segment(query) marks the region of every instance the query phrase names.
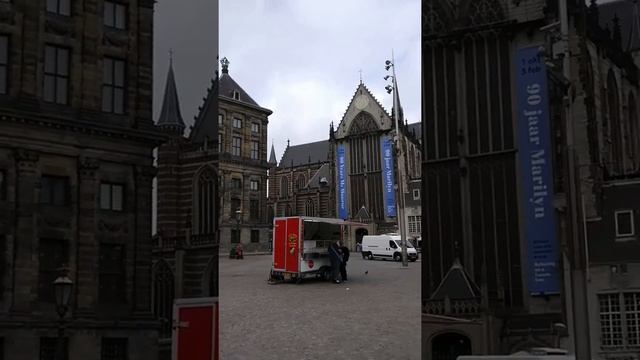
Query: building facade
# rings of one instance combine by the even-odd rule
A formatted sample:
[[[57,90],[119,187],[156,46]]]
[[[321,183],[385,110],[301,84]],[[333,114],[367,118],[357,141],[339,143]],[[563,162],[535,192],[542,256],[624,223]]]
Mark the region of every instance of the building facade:
[[[593,359],[638,358],[636,315],[639,280],[630,272],[637,267],[637,216],[638,142],[637,103],[638,99],[637,26],[633,4],[617,2],[601,6],[568,0],[570,68],[569,79],[562,77],[563,62],[557,44],[558,3],[551,1],[514,2],[483,0],[453,10],[446,1],[433,1],[423,7],[424,79],[423,160],[423,225],[425,242],[423,272],[423,352],[435,358],[456,349],[455,354],[508,354],[534,347],[563,347],[573,353],[576,338],[581,351],[588,348]],[[534,143],[548,143],[544,162],[551,168],[544,195],[554,222],[543,249],[533,246],[528,214],[537,203],[524,196],[527,173],[525,158]],[[544,115],[534,119],[518,96],[531,63],[536,72],[545,67],[548,126]],[[555,267],[541,279],[535,276],[539,251]],[[520,73],[520,58],[525,50],[533,54]],[[575,159],[576,182],[570,182],[570,158]],[[567,147],[569,129],[566,124],[571,122],[573,147]],[[541,175],[540,161],[528,170]],[[546,292],[540,290],[540,283],[549,285]],[[578,225],[571,227],[573,214]],[[574,187],[578,195],[570,196]],[[568,103],[571,111],[563,111]]]
[[[271,224],[267,222],[267,173],[269,166],[267,159],[267,142],[268,116],[273,112],[260,106],[251,97],[229,74],[229,61],[225,58],[221,60],[222,72],[219,86],[218,139],[220,158],[221,209],[220,216],[221,251],[227,251],[237,243],[241,243],[246,251],[267,250],[270,243]]]
[[[329,140],[291,146],[288,143],[280,162],[276,161],[275,151],[273,146],[270,157],[270,168],[269,173],[274,175],[269,177],[268,216],[271,222],[274,216],[309,216],[329,218],[335,218],[335,208],[333,200],[334,192]]]
[[[156,356],[159,323],[154,319],[151,304],[151,193],[154,174],[152,151],[164,138],[155,128],[152,118],[152,67],[153,1],[135,0],[125,3],[106,1],[77,2],[17,0],[0,4],[0,226],[0,357],[22,359],[48,359],[55,351],[59,318],[54,297],[53,282],[65,267],[73,284],[72,296],[65,320],[65,359],[148,359]]]
[[[179,298],[218,297],[219,210],[220,206],[217,134],[218,130],[218,78],[213,79],[189,133],[185,135],[185,125],[181,114],[173,67],[171,63],[168,72],[162,109],[156,126],[170,139],[159,147],[157,153],[157,232],[153,238],[152,298],[154,314],[161,321],[160,336],[160,359],[171,359],[171,341],[173,321],[173,300]]]

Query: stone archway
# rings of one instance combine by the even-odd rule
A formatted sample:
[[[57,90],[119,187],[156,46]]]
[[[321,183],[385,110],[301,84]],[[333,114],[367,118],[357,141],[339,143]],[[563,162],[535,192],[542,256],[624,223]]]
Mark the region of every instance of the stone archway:
[[[357,230],[356,228],[355,234],[356,244],[361,244],[363,236],[368,235],[368,230],[364,228],[358,228]]]
[[[457,333],[448,332],[435,336],[431,342],[431,351],[433,360],[456,360],[459,356],[472,354],[471,342],[468,337]]]

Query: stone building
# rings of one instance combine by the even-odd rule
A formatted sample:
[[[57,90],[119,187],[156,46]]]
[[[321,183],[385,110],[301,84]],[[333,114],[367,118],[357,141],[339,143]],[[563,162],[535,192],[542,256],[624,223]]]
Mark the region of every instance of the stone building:
[[[179,298],[218,297],[219,206],[220,201],[217,135],[218,131],[218,78],[213,79],[189,133],[185,135],[185,125],[181,114],[173,67],[170,63],[161,112],[156,125],[170,139],[157,149],[157,232],[153,238],[153,308],[155,316],[161,321],[160,342],[160,359],[171,359],[171,341],[173,318],[173,300]]]
[[[246,251],[266,250],[269,246],[271,224],[267,222],[267,172],[270,166],[267,161],[267,142],[268,116],[273,112],[260,106],[251,97],[229,74],[229,61],[225,58],[221,60],[222,74],[219,81],[218,139],[220,158],[221,197],[220,226],[221,251],[227,251],[234,244],[241,242]]]
[[[423,7],[424,111],[423,116],[423,230],[425,241],[423,269],[423,353],[434,358],[468,354],[508,354],[534,347],[564,347],[573,353],[574,339],[580,338],[593,359],[637,358],[637,323],[640,281],[634,274],[640,254],[635,227],[638,217],[639,140],[637,110],[639,85],[637,56],[638,18],[636,5],[622,1],[600,6],[568,0],[569,27],[570,79],[562,78],[562,60],[557,45],[557,1],[512,2],[497,0],[481,0],[452,10],[448,1],[434,1]],[[525,186],[527,182],[526,155],[541,153],[531,150],[532,137],[539,135],[548,148],[549,181],[544,180],[544,202],[552,225],[539,248],[535,235],[545,230],[529,228],[533,206]],[[520,98],[526,74],[539,73],[541,68],[546,70],[542,95],[548,99],[548,108],[540,110],[541,118],[531,119],[527,106],[533,104]],[[574,153],[577,180],[570,184],[567,159]],[[567,122],[573,124],[573,147],[567,150]],[[570,206],[569,188],[577,187],[576,206]],[[577,226],[572,230],[569,214],[576,214]],[[570,116],[564,110],[563,101],[571,106]],[[539,167],[530,167],[530,172],[542,172]]]
[[[398,165],[396,156],[392,149],[391,140],[395,127],[394,120],[364,85],[360,82],[337,128],[330,124],[329,140],[291,146],[289,142],[280,162],[270,170],[269,211],[278,216],[290,216],[315,214],[322,217],[339,217],[354,223],[349,229],[347,244],[354,248],[364,235],[396,231],[395,192],[391,184],[393,213],[384,213],[388,200],[384,190],[383,170],[384,146],[388,146],[389,169],[395,178]],[[406,140],[406,190],[410,179],[420,179],[421,151],[418,138],[415,134],[415,125],[406,125],[401,114],[400,123],[401,133]],[[393,176],[389,181],[395,185]],[[341,160],[342,168],[338,167]]]
[[[123,359],[138,360],[154,358],[157,351],[158,323],[153,316],[151,304],[151,193],[154,174],[152,151],[164,138],[155,128],[152,118],[152,95],[153,1],[133,0],[125,3],[106,1],[0,1],[0,359],[50,359],[55,350],[59,317],[57,313],[52,283],[63,266],[67,268],[74,288],[65,320],[65,359]]]
[[[334,194],[335,190],[333,186],[332,166],[329,140],[291,146],[288,143],[281,160],[277,163],[274,147],[272,147],[270,159],[269,182],[268,217],[272,221],[274,216],[286,216],[299,215],[331,218],[335,218]]]

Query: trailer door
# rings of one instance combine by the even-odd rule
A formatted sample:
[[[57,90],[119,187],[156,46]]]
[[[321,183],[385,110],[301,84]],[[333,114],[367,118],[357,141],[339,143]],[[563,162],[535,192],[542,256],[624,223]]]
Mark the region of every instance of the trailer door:
[[[281,271],[285,271],[286,247],[286,237],[287,219],[276,219],[274,222],[273,252],[273,259],[274,263],[273,266],[274,270]]]
[[[172,346],[172,360],[219,360],[218,349],[219,324],[218,303],[217,298],[190,298],[188,299],[176,299],[174,303],[174,320]]]
[[[296,217],[296,218],[287,218],[286,237],[286,262],[285,266],[287,272],[299,272],[299,263],[300,231],[300,227],[301,219]]]

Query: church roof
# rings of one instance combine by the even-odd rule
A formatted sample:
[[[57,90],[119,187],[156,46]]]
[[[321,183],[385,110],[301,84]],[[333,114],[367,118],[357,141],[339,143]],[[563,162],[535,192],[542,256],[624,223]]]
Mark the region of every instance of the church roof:
[[[195,121],[190,134],[190,140],[197,143],[202,142],[207,138],[217,141],[218,127],[218,122],[217,118],[218,112],[218,100],[217,96],[218,92],[219,81],[217,71],[216,73],[216,77],[211,80],[211,85],[209,89],[207,89],[207,95],[204,99],[204,103],[199,109],[199,114],[195,117]]]
[[[599,21],[600,26],[605,29],[613,30],[614,17],[618,16],[622,43],[622,49],[629,51],[640,49],[640,14],[638,10],[639,4],[624,0],[617,0],[598,5]]]
[[[421,122],[415,122],[417,123],[408,124],[407,129],[407,130],[409,134],[413,134],[417,139],[421,139],[422,137],[422,126]]]
[[[321,141],[292,146],[288,146],[285,151],[279,164],[282,167],[287,167],[303,165],[311,163],[318,163],[326,161],[329,159],[329,141],[326,140]]]
[[[230,62],[225,58],[221,59],[222,69],[222,75],[220,78],[220,82],[219,93],[220,97],[245,103],[253,106],[260,107],[257,103],[229,74],[228,66]],[[234,97],[234,93],[237,93],[237,98]]]
[[[331,185],[331,171],[329,163],[324,163],[316,172],[311,178],[308,183],[306,187],[312,189],[318,188]]]
[[[164,95],[161,112],[157,122],[157,126],[172,126],[184,128],[185,126],[180,110],[180,108],[172,63],[172,61],[170,61],[166,82]]]
[[[480,295],[480,291],[478,287],[466,272],[457,258],[431,297],[431,300],[443,300],[447,297],[453,300],[478,298]]]

